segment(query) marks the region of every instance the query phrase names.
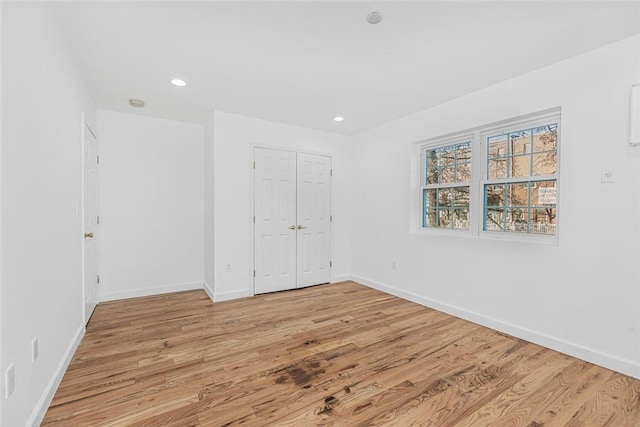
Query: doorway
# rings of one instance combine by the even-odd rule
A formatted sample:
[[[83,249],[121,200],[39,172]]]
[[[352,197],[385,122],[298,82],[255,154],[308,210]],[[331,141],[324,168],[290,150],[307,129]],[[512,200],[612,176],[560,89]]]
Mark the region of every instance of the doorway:
[[[331,273],[331,156],[265,148],[254,148],[254,289],[256,294],[304,287],[329,282]]]

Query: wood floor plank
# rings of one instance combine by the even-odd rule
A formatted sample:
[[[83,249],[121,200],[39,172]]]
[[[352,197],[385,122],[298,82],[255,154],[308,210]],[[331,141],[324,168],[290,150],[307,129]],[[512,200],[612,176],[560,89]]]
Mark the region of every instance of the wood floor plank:
[[[438,426],[595,426],[636,427],[640,425],[640,381],[352,282],[345,282],[216,303],[212,303],[203,291],[190,291],[100,304],[43,420],[42,426],[165,426],[184,427],[207,426]]]

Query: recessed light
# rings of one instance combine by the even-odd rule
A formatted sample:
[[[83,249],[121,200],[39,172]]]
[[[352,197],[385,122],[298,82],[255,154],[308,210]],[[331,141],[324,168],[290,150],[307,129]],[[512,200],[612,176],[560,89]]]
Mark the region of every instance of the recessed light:
[[[336,118],[335,116],[333,120],[337,122],[341,122],[344,121],[344,117],[338,116]]]
[[[367,15],[367,21],[371,24],[377,24],[382,21],[382,16],[379,12],[375,11],[373,11]]]
[[[182,87],[186,86],[186,82],[180,79],[173,79],[172,78],[171,83],[176,86]]]
[[[143,100],[137,99],[129,99],[129,101],[128,101],[130,106],[138,108],[142,108],[145,106],[145,102]]]

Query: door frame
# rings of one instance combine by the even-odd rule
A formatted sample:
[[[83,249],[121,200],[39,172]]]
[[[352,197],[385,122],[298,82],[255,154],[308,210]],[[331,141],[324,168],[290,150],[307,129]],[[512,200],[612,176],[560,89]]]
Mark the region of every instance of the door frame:
[[[294,148],[274,145],[255,143],[250,144],[251,156],[251,162],[249,166],[251,173],[251,186],[252,190],[250,194],[251,200],[250,205],[251,209],[250,216],[253,220],[251,223],[252,237],[251,242],[252,264],[252,291],[254,296],[256,295],[255,284],[256,256],[255,249],[255,165],[256,156],[255,155],[256,149],[269,149],[290,152],[314,155],[329,157],[331,165],[331,170],[333,170],[333,159],[334,155],[331,153],[306,150],[301,150]],[[333,216],[334,196],[334,189],[332,175],[330,175],[330,215]],[[330,260],[332,260],[333,248],[334,238],[333,240],[334,226],[333,221],[330,221],[330,237],[329,254]],[[330,269],[330,281],[333,282],[333,268],[331,264]],[[296,206],[297,204],[297,196],[296,198]]]
[[[84,235],[85,231],[85,190],[86,186],[85,177],[85,138],[87,131],[99,142],[97,134],[86,121],[86,115],[83,111],[81,114],[81,158],[80,166],[81,182],[81,195],[79,203],[76,207],[76,212],[79,212],[81,227],[81,232],[79,236],[81,244],[81,275],[82,297],[82,308],[84,329],[86,330],[86,326],[89,320],[86,311],[86,296],[85,251],[85,240]],[[100,268],[99,267],[99,240],[96,249],[98,254],[98,258],[96,267],[99,275]],[[98,302],[100,302],[100,291],[98,290]],[[99,178],[97,186],[99,187]],[[98,206],[99,208],[99,199]]]

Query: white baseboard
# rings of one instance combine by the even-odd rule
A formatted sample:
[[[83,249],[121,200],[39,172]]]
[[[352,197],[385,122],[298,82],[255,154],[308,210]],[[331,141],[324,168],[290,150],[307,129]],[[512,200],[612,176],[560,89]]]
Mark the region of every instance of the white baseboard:
[[[208,284],[205,279],[205,281],[203,283],[203,289],[211,300],[213,303],[214,299],[214,294],[213,287]]]
[[[543,333],[516,325],[479,313],[466,310],[460,307],[456,306],[409,292],[359,276],[351,276],[351,280],[381,291],[443,312],[528,341],[606,368],[640,379],[640,363],[613,355]]]
[[[81,341],[85,332],[85,325],[83,322],[76,332],[54,372],[50,380],[37,403],[25,425],[36,427],[40,425],[49,407],[67,369],[75,352]]]
[[[349,275],[339,275],[337,276],[333,276],[331,279],[331,283],[334,283],[348,281],[352,279],[353,278]]]
[[[213,292],[213,301],[218,302],[247,297],[255,295],[252,289],[246,289],[244,290],[236,291],[232,291],[217,293]]]
[[[155,287],[112,292],[108,292],[100,295],[100,302],[119,300],[140,297],[149,296],[182,291],[203,289],[203,282],[191,282],[193,283],[188,283],[167,285],[159,287]]]

